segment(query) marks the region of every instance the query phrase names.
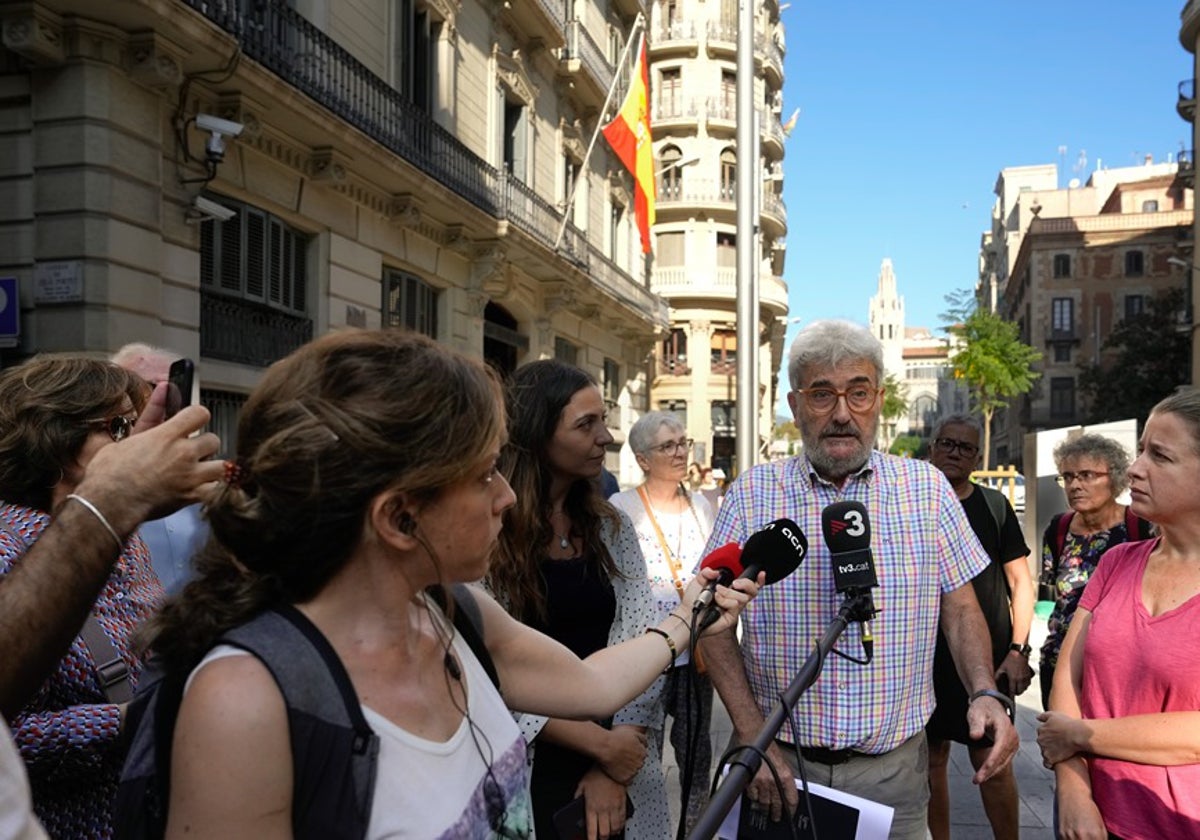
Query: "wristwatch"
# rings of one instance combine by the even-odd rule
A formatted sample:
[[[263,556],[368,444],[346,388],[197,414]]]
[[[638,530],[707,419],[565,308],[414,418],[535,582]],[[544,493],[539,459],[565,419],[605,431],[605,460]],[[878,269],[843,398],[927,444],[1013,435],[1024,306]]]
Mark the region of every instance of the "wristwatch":
[[[1017,652],[1027,659],[1031,656],[1032,648],[1028,643],[1019,644],[1015,643],[1011,643],[1008,650]]]

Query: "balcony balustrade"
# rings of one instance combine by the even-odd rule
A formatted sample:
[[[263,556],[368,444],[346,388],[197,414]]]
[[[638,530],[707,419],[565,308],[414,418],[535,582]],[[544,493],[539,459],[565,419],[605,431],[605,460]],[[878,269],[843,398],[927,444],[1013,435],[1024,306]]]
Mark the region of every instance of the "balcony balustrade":
[[[209,358],[259,367],[265,367],[286,356],[310,340],[313,334],[313,322],[310,318],[284,312],[264,304],[211,292],[202,288],[200,315],[200,354]]]

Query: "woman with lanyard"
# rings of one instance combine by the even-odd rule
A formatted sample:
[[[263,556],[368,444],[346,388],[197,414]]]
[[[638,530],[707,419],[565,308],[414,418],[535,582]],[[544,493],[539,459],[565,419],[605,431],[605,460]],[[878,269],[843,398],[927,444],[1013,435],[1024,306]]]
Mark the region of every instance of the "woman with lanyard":
[[[684,484],[692,442],[679,420],[672,414],[653,410],[639,419],[631,429],[627,441],[646,477],[642,485],[612,496],[609,502],[629,515],[635,527],[648,570],[657,616],[664,617],[681,604],[682,594],[703,551],[714,522],[713,508],[702,494],[688,491]],[[687,657],[683,655],[669,672],[664,692],[665,712],[671,716],[670,739],[681,772],[683,817],[688,834],[707,803],[711,750],[709,735],[713,689],[700,663],[690,677]]]

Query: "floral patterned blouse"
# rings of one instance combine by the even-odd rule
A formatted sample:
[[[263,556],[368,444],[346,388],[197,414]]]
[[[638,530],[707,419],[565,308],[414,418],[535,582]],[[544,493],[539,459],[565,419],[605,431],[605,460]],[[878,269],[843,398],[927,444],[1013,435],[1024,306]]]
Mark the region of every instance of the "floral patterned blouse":
[[[1046,529],[1042,544],[1042,580],[1054,580],[1055,599],[1054,606],[1048,620],[1048,636],[1041,649],[1041,664],[1043,668],[1056,666],[1059,652],[1083,591],[1102,556],[1109,548],[1130,540],[1124,519],[1112,528],[1087,535],[1078,535],[1068,531],[1056,568],[1052,548],[1058,518],[1054,518]]]

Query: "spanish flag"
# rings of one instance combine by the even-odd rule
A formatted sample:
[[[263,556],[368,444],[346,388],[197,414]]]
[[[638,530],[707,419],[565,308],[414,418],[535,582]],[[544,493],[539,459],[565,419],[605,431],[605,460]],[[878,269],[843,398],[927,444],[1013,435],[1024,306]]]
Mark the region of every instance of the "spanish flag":
[[[604,136],[622,163],[633,176],[635,181],[634,207],[636,220],[641,239],[643,254],[652,251],[650,229],[655,220],[655,189],[651,130],[649,115],[649,75],[645,39],[643,35],[641,42],[638,61],[635,67],[630,88],[616,117],[602,128]]]

